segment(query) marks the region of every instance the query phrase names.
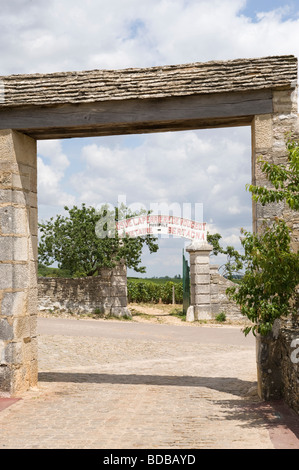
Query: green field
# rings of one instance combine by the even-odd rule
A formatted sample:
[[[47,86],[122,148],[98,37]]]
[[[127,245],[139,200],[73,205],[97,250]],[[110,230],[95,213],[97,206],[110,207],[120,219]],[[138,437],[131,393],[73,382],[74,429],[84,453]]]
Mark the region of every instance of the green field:
[[[156,278],[158,277],[149,278],[129,277],[128,276],[128,281],[131,280],[135,282],[153,282],[157,284],[162,285],[168,282],[172,282],[178,284],[182,283],[182,278],[176,278],[164,277]]]

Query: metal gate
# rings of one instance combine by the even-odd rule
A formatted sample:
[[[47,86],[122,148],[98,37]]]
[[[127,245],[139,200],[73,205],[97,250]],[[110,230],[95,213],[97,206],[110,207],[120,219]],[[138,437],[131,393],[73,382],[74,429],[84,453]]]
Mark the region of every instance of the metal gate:
[[[183,251],[183,312],[185,315],[190,304],[190,268],[184,254],[184,248]]]

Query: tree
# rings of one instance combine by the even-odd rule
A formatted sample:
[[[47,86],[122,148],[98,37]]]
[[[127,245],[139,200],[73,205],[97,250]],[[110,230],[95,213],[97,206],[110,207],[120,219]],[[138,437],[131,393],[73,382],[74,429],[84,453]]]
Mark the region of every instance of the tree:
[[[244,328],[244,334],[251,332],[265,335],[271,331],[275,320],[292,314],[296,316],[298,307],[298,298],[297,289],[299,282],[299,253],[295,253],[290,249],[291,237],[291,231],[284,220],[276,218],[272,225],[264,225],[262,234],[252,234],[243,230],[244,237],[241,241],[245,251],[245,274],[241,280],[239,286],[227,289],[228,296],[241,306],[241,312],[249,318],[255,325]],[[273,202],[284,201],[291,209],[299,211],[299,145],[296,139],[289,137],[286,144],[288,153],[288,163],[279,165],[260,160],[261,168],[272,186],[268,188],[251,185],[247,186],[253,196],[253,200],[258,201],[263,205]]]
[[[233,246],[227,246],[225,250],[220,244],[220,240],[222,237],[219,233],[213,234],[207,233],[207,241],[212,245],[213,249],[212,253],[216,256],[219,254],[223,254],[227,256],[227,262],[220,267],[223,268],[223,275],[229,279],[233,279],[235,275],[241,271],[243,267],[243,263],[245,260],[244,256],[239,253]]]
[[[241,313],[253,322],[253,326],[244,328],[246,336],[250,331],[264,335],[271,331],[275,319],[296,313],[296,306],[293,301],[296,287],[299,283],[299,257],[297,253],[293,253],[290,248],[290,233],[285,221],[277,219],[271,227],[265,226],[262,234],[258,235],[243,231],[245,237],[241,240],[245,253],[245,273],[241,280],[239,285],[227,289],[227,293],[241,308]]]
[[[262,170],[266,175],[268,180],[273,186],[273,188],[269,188],[264,186],[247,185],[247,187],[252,194],[254,201],[259,201],[263,205],[273,202],[285,201],[290,208],[297,211],[299,210],[299,141],[290,135],[286,140],[286,144],[288,156],[288,160],[287,164],[283,164],[277,165],[260,158],[259,161]]]
[[[145,213],[129,213],[123,205],[120,210],[112,210],[105,206],[99,211],[82,203],[82,208],[75,206],[71,208],[65,206],[68,216],[58,215],[48,221],[39,224],[40,236],[38,261],[48,266],[57,261],[59,268],[68,270],[73,277],[97,275],[100,268],[105,267],[111,268],[122,260],[126,263],[127,267],[141,273],[145,273],[145,267],[140,265],[143,246],[146,245],[151,253],[158,251],[157,239],[151,235],[135,238],[123,237],[119,238],[117,230],[111,235],[111,228],[115,226],[115,222],[124,217],[130,217]],[[100,226],[101,235],[96,230]]]

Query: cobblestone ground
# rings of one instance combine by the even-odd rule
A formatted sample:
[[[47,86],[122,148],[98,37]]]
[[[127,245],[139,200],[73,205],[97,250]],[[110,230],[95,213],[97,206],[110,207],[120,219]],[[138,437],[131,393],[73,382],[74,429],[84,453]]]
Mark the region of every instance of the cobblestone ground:
[[[161,341],[87,337],[56,336],[40,335],[39,340],[39,384],[37,388],[23,394],[20,401],[0,412],[0,449],[38,448],[49,449],[159,449],[185,449],[269,449],[273,447],[267,423],[259,411],[259,400],[254,393],[256,382],[255,352],[254,347],[171,341]]]

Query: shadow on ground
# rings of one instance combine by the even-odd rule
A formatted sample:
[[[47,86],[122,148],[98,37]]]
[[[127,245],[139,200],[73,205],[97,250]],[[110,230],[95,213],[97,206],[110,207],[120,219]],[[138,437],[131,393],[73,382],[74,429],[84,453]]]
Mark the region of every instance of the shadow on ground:
[[[85,373],[45,372],[39,372],[39,381],[44,382],[96,383],[98,384],[141,385],[166,386],[199,387],[203,387],[225,392],[239,396],[243,396],[256,382],[246,381],[237,378],[217,377],[178,376],[135,374],[111,374]]]

